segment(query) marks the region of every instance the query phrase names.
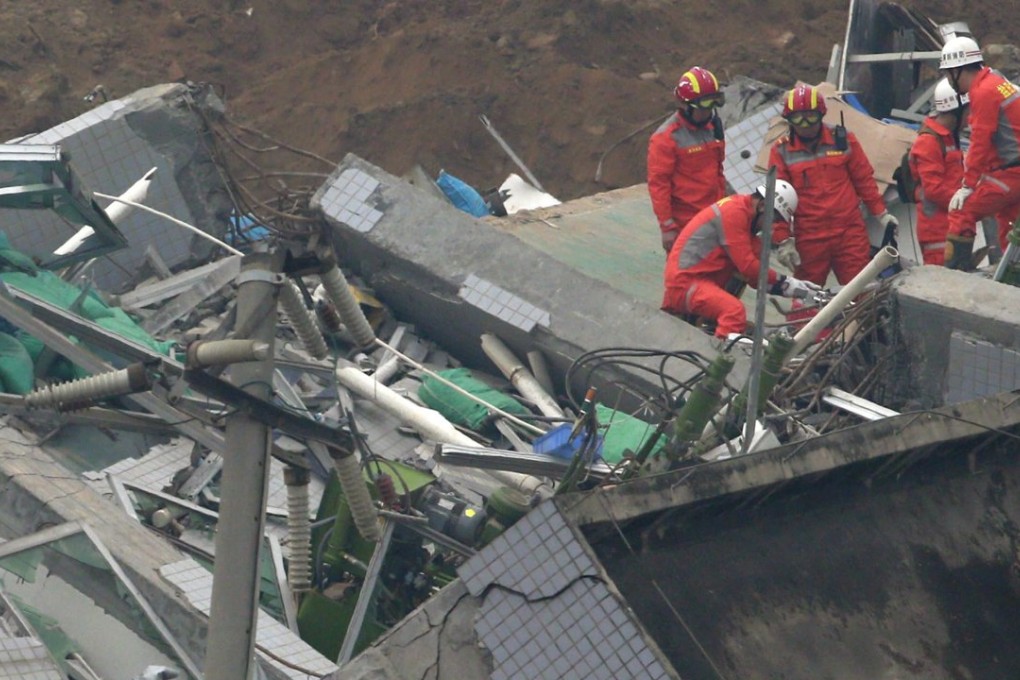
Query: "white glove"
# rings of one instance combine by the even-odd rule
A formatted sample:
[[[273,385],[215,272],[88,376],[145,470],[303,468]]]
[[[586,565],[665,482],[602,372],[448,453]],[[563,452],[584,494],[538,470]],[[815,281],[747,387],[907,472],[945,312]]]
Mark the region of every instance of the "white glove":
[[[801,280],[789,275],[780,285],[781,296],[789,298],[805,299],[821,290],[820,286],[809,281]]]
[[[961,210],[968,197],[973,193],[974,189],[964,186],[963,186],[955,192],[949,203],[949,211],[956,211]]]
[[[898,220],[886,210],[877,218],[884,229],[889,229],[891,226],[894,232],[894,236],[898,236]]]
[[[786,239],[778,244],[775,249],[776,254],[775,256],[777,261],[792,271],[801,263],[801,259],[796,249],[794,238],[791,237]]]

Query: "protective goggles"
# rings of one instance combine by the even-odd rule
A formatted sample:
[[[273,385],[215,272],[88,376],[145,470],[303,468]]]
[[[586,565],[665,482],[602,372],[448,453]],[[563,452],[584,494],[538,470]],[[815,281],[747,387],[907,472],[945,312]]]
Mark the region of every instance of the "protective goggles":
[[[818,111],[798,111],[790,114],[786,119],[793,125],[799,127],[809,127],[820,123],[823,117],[822,113]]]
[[[710,95],[688,102],[693,107],[701,109],[711,109],[723,106],[725,103],[725,95],[721,93],[718,94]]]

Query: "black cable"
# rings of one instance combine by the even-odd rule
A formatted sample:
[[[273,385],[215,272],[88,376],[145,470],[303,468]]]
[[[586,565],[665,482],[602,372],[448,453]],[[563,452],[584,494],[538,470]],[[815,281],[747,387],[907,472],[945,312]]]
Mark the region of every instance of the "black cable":
[[[637,394],[651,404],[658,404],[665,415],[672,410],[679,394],[690,391],[701,376],[710,362],[696,351],[669,351],[645,348],[623,347],[609,347],[590,351],[579,356],[568,368],[565,375],[566,397],[575,409],[579,409],[579,402],[570,388],[575,382],[587,385],[592,384],[595,374],[606,369],[628,368],[635,371],[655,376],[662,389],[658,395]],[[685,381],[667,375],[666,368],[669,361],[675,359],[693,365],[696,370],[695,375]],[[659,358],[658,368],[652,367],[637,361],[637,359]]]

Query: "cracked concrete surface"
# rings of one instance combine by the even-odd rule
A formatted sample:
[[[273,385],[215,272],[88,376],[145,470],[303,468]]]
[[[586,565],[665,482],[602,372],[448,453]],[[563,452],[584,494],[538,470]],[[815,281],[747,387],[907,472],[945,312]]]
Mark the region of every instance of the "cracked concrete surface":
[[[480,599],[470,595],[462,581],[457,580],[423,605],[333,676],[332,680],[437,680],[452,678],[467,680],[489,678],[493,669],[490,655],[479,643],[474,627]]]

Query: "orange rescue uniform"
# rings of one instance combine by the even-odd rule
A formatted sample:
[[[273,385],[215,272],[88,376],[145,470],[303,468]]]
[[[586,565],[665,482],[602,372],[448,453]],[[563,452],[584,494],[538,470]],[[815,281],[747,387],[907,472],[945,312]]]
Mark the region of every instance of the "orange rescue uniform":
[[[911,172],[916,180],[915,199],[917,207],[917,235],[925,264],[943,265],[946,236],[949,228],[948,203],[961,184],[963,176],[963,155],[952,132],[929,117],[924,122],[918,136],[912,145],[908,156]]]
[[[677,315],[694,315],[716,320],[715,336],[725,338],[731,333],[745,333],[747,318],[743,302],[725,290],[726,283],[738,272],[752,287],[757,284],[760,262],[761,240],[750,232],[756,213],[750,195],[735,195],[724,198],[702,210],[683,228],[668,257],[664,277],[665,290],[661,309]],[[768,284],[775,284],[779,278],[776,271],[769,269]]]
[[[723,166],[725,155],[725,143],[722,139],[721,122],[716,118],[703,126],[695,126],[677,112],[665,121],[650,137],[647,158],[648,187],[653,209],[662,232],[679,230],[702,209],[725,196],[726,188]]]
[[[823,124],[816,144],[810,146],[794,135],[777,140],[770,152],[769,164],[777,166],[777,178],[788,181],[797,191],[799,202],[795,217],[795,245],[802,262],[795,270],[794,276],[824,286],[830,270],[834,272],[840,284],[846,284],[870,262],[870,243],[859,205],[862,200],[873,216],[885,213],[886,207],[874,179],[874,171],[855,135],[848,131],[846,150],[838,149],[832,125]],[[784,235],[777,232],[777,241]]]
[[[960,210],[949,213],[949,233],[972,239],[976,232],[976,222],[984,217],[996,216],[998,220],[1000,246],[1005,250],[1007,232],[1020,211],[1020,103],[1020,90],[996,71],[984,66],[976,75],[969,90],[970,111],[968,117],[970,128],[970,146],[964,160],[965,169],[963,184],[974,189]]]

